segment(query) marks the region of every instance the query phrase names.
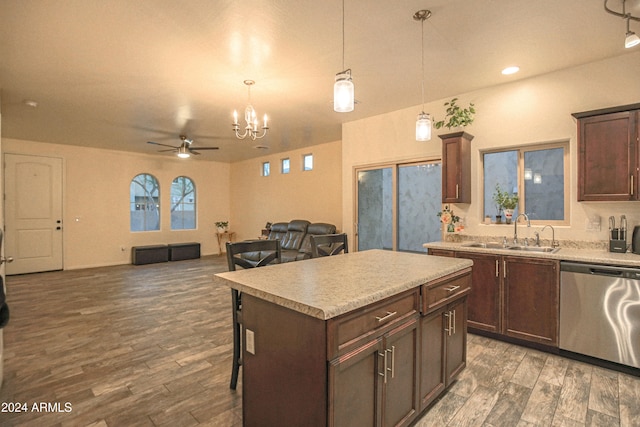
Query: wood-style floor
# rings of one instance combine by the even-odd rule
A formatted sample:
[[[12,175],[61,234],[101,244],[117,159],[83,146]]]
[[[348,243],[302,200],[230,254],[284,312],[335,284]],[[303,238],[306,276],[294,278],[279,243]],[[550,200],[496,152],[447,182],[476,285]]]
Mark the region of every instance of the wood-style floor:
[[[0,426],[238,426],[242,425],[241,382],[236,392],[228,389],[231,361],[231,322],[229,289],[215,287],[210,279],[215,272],[226,271],[225,257],[205,257],[201,259],[143,266],[121,266],[7,277],[8,297],[12,318],[4,333],[5,355],[4,367],[5,379],[0,395],[1,410],[16,409],[9,404],[27,403],[27,412],[0,412]],[[468,350],[468,366],[459,379],[416,425],[431,426],[640,426],[640,378],[470,334]]]

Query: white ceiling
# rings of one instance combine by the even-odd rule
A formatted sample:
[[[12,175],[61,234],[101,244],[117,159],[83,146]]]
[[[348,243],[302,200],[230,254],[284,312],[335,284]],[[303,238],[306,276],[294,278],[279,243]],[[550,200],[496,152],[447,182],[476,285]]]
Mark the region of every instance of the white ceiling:
[[[433,15],[425,24],[426,102],[627,53],[623,46],[625,20],[606,13],[601,0],[345,0],[345,68],[351,68],[358,102],[353,113],[335,113],[332,108],[332,90],[335,74],[342,70],[342,0],[235,0],[1,0],[0,5],[0,83],[2,102],[2,137],[155,154],[160,147],[145,143],[150,140],[179,145],[178,134],[185,133],[199,146],[220,146],[220,151],[205,151],[199,159],[234,161],[341,139],[341,123],[413,106],[419,114],[421,98],[421,27],[412,17],[417,10],[430,9]],[[268,114],[271,128],[267,137],[258,141],[236,140],[231,131],[232,110],[243,111],[248,100],[244,79],[255,79],[251,100],[259,115]],[[499,70],[513,64],[521,66],[520,74],[504,77]],[[627,0],[627,10],[640,17],[640,0]],[[609,6],[621,10],[623,0],[609,0]],[[632,30],[640,33],[640,23],[631,21]],[[37,101],[37,109],[26,105],[25,100]],[[257,144],[269,146],[268,150],[254,149]]]

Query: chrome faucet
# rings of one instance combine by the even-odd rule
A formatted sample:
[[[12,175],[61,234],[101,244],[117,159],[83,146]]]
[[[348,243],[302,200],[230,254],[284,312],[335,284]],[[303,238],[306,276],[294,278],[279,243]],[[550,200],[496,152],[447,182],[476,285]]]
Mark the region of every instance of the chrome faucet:
[[[517,229],[518,219],[523,215],[527,222],[527,227],[531,226],[529,218],[527,214],[525,213],[521,213],[515,218],[514,223],[514,236],[513,243],[517,245],[518,244]]]
[[[541,232],[545,230],[547,227],[551,228],[552,232],[552,240],[551,245],[554,249],[555,248],[559,247],[559,241],[558,243],[555,239],[555,231],[552,225],[546,225],[542,228]]]

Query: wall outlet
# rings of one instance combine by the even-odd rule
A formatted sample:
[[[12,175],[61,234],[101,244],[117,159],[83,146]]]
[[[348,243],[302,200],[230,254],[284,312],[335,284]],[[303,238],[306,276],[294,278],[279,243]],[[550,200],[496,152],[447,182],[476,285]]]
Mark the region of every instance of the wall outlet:
[[[245,347],[247,352],[255,355],[255,342],[254,333],[252,330],[246,329],[245,332]]]

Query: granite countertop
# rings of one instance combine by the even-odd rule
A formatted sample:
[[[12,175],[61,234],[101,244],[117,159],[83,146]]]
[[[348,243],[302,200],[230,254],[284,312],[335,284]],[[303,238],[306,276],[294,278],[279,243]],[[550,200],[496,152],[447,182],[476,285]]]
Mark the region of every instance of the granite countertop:
[[[431,257],[424,254],[415,254],[380,250],[376,249],[334,256],[287,263],[260,268],[221,273],[214,275],[214,281],[223,284],[247,294],[297,311],[319,319],[326,320],[365,306],[447,275],[472,266],[472,261],[463,259],[438,257]]]
[[[590,249],[561,247],[556,253],[549,253],[518,251],[507,249],[468,247],[464,246],[465,242],[432,242],[422,245],[426,248],[462,251],[485,253],[492,253],[504,255],[531,257],[553,259],[564,261],[569,261],[631,267],[640,267],[640,255],[629,252],[625,253],[615,253],[607,251],[603,249]]]

